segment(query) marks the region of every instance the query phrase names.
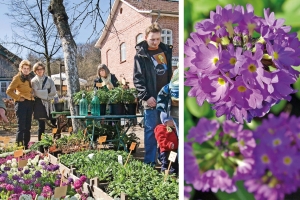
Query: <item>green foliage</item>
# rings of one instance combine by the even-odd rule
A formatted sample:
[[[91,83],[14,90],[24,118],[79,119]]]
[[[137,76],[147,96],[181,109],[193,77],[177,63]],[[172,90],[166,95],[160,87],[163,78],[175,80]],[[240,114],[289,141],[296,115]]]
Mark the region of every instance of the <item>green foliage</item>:
[[[123,103],[127,104],[136,103],[137,92],[136,88],[132,88],[128,89],[125,89],[123,95]]]
[[[85,94],[85,98],[87,99],[88,105],[91,101],[93,96],[93,91],[90,91],[82,90],[78,92],[73,94],[73,100],[76,105],[79,105],[79,101],[82,99],[82,95]]]
[[[30,148],[32,150],[39,150],[39,147],[42,147],[47,148],[53,145],[53,139],[52,134],[47,134],[43,133],[40,141],[37,142],[33,144]]]
[[[98,90],[97,90],[96,94],[98,97],[101,105],[102,104],[107,104],[109,99],[108,92],[108,91],[103,88],[102,88]]]
[[[121,87],[116,87],[108,91],[109,101],[110,104],[115,104],[122,103],[123,101],[123,97],[124,89]]]

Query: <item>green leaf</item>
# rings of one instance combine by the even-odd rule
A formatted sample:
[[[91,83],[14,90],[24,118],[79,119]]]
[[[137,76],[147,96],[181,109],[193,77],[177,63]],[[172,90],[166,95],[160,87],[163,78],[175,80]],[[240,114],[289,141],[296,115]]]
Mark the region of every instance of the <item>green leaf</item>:
[[[273,106],[272,105],[271,112],[275,114],[279,114],[283,109],[285,106],[287,102],[286,100],[281,100],[279,103]]]
[[[237,191],[233,193],[228,194],[230,193],[222,192],[220,191],[216,193],[216,197],[217,196],[219,200],[243,200],[241,199],[250,200],[254,200],[254,199],[253,195],[246,191],[246,190],[243,185],[243,183],[242,181],[238,181],[236,184],[237,188]]]
[[[209,104],[206,102],[204,102],[202,106],[199,106],[197,102],[195,97],[187,97],[185,101],[185,104],[187,108],[191,114],[198,118],[206,116],[210,111],[210,104]]]

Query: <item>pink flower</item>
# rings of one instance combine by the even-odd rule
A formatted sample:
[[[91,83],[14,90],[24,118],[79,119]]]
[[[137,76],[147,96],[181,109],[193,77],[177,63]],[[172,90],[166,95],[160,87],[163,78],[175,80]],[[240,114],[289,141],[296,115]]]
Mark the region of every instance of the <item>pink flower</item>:
[[[74,188],[77,189],[81,188],[83,184],[80,180],[80,179],[74,182]]]
[[[11,191],[14,189],[14,185],[8,184],[6,186],[6,190]]]

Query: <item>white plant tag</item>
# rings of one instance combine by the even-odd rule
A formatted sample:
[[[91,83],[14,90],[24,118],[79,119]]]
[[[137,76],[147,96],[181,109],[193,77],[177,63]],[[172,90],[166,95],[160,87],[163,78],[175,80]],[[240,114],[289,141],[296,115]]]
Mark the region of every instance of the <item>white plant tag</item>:
[[[118,155],[118,161],[122,166],[123,164],[123,160],[121,155]]]

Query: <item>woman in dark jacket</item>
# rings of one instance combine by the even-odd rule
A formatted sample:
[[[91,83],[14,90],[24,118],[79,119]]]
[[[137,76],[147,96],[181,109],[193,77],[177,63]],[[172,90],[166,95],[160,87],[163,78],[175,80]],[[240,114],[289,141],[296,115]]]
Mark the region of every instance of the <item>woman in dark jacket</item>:
[[[115,75],[110,73],[110,71],[106,65],[104,64],[100,64],[98,67],[97,72],[98,78],[94,80],[94,88],[98,89],[103,87],[107,89],[107,90],[111,90],[113,88],[118,86],[118,81]]]

